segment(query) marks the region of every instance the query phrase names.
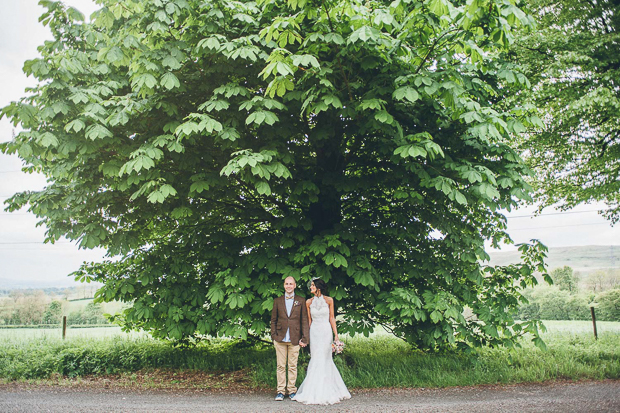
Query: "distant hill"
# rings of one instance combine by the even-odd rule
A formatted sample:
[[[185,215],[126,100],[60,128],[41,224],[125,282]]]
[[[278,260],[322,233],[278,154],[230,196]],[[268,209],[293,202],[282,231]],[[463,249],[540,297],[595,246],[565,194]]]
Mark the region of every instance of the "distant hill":
[[[604,268],[620,268],[620,246],[591,246],[563,247],[549,248],[546,262],[550,270],[567,265],[571,267],[576,271],[587,273],[591,272]],[[492,265],[506,265],[512,263],[516,263],[520,261],[520,254],[517,250],[507,252],[489,252]]]

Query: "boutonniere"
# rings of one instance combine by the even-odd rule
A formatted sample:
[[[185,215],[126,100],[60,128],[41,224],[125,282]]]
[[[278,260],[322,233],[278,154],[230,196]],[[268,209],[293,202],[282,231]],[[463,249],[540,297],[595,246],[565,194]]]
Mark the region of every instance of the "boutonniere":
[[[298,306],[299,305],[299,301],[297,300],[294,301],[294,306]]]

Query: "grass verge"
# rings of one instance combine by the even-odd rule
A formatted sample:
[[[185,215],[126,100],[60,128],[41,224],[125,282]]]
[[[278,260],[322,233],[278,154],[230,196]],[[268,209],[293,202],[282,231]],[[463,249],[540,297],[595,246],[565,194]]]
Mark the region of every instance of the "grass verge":
[[[32,383],[55,382],[103,383],[107,380],[129,387],[164,388],[173,385],[214,389],[241,387],[248,388],[275,388],[275,352],[271,346],[244,347],[232,340],[215,340],[190,349],[175,348],[169,344],[142,337],[135,338],[119,336],[113,339],[76,338],[64,341],[47,337],[27,341],[0,339],[0,377],[5,383],[16,380],[25,380]],[[575,334],[564,332],[546,334],[547,350],[543,351],[526,342],[519,348],[482,348],[469,353],[425,353],[413,350],[402,341],[388,336],[348,339],[344,354],[335,356],[335,362],[349,388],[405,387],[443,387],[506,383],[540,382],[552,380],[620,379],[620,334],[614,332],[602,333],[596,341],[588,334]],[[308,351],[302,351],[300,358],[298,384],[303,380],[309,359]]]

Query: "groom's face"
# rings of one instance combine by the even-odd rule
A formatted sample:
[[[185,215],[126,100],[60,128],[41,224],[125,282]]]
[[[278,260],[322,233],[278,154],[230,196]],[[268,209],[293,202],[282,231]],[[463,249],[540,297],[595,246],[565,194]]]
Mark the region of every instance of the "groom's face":
[[[296,287],[296,283],[293,277],[287,277],[284,282],[284,288],[287,294],[289,295],[293,293]]]

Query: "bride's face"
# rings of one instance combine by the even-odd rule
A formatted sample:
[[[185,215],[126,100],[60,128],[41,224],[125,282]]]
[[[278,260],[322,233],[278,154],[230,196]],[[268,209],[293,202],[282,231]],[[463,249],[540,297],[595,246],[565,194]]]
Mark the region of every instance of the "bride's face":
[[[310,292],[313,294],[317,293],[316,292],[316,287],[313,281],[310,286]]]

